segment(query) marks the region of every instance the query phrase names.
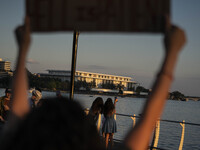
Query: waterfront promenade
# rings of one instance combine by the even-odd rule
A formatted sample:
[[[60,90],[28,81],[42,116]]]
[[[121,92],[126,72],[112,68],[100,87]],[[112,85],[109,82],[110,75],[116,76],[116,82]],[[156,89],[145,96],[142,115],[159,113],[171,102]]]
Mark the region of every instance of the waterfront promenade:
[[[168,120],[177,121],[177,123],[173,123],[169,122],[161,121],[160,130],[160,135],[158,145],[159,148],[168,150],[173,148],[174,150],[178,149],[181,137],[181,131],[182,129],[179,123],[185,120],[186,123],[200,124],[200,120],[199,116],[200,112],[200,101],[192,101],[190,100],[187,102],[172,100],[166,102],[166,106],[161,119],[164,120]],[[118,102],[116,106],[117,113],[129,115],[134,115],[139,116],[146,98],[119,97],[118,98]],[[200,127],[194,125],[186,124],[185,133],[185,137],[183,145],[183,149],[200,149],[200,145],[199,141],[200,137]],[[114,142],[114,147],[117,148],[121,146],[121,142],[128,131],[133,125],[133,121],[130,116],[123,116],[117,115],[117,125],[118,129],[116,134],[114,135],[114,139],[116,139],[115,144]],[[114,96],[106,95],[101,95],[79,94],[75,94],[75,100],[81,103],[84,108],[90,108],[92,103],[96,97],[101,96],[105,101],[109,97],[114,98]],[[55,92],[42,91],[44,97],[50,97],[55,96]],[[0,89],[0,94],[4,96],[5,89]],[[62,92],[63,96],[68,96],[68,93],[63,93]],[[30,92],[28,96],[31,96]],[[137,118],[136,121],[137,123]]]

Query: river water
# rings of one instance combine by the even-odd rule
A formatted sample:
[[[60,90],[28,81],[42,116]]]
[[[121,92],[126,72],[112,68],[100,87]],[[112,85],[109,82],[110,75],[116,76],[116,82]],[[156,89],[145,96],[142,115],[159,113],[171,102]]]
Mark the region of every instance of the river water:
[[[188,101],[186,102],[182,101],[178,101],[168,100],[166,104],[165,109],[161,118],[162,119],[172,120],[177,121],[181,121],[185,120],[185,122],[195,123],[200,124],[200,101],[197,102],[193,101]],[[160,126],[160,132],[158,146],[160,148],[172,150],[178,150],[181,137],[182,129],[181,125],[177,123],[173,123],[165,122],[161,121]],[[118,102],[116,108],[117,113],[131,115],[135,114],[137,115],[141,113],[143,105],[146,99],[140,98],[118,97]],[[185,124],[185,135],[184,139],[183,150],[189,150],[187,149],[196,150],[200,150],[200,126],[194,126]],[[117,116],[117,124],[118,132],[114,136],[115,139],[122,140],[128,131],[132,126],[133,122],[131,118],[129,117]],[[75,94],[76,101],[80,102],[84,108],[90,108],[93,101],[98,95],[93,96],[89,95]],[[55,92],[49,92],[43,91],[43,97],[55,96]],[[4,89],[0,89],[0,95],[4,96]],[[104,101],[110,96],[101,96]],[[68,96],[68,94],[63,94],[63,96]],[[109,97],[113,99],[115,97]],[[30,97],[30,92],[29,95]]]

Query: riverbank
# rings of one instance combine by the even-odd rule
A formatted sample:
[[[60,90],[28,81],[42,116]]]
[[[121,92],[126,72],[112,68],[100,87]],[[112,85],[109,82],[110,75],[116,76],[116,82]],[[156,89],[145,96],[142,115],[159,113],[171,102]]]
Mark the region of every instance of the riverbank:
[[[83,90],[85,91],[81,90],[83,91],[75,91],[74,94],[78,94],[89,95],[93,96],[96,95],[108,96],[115,97],[119,97],[123,98],[127,97],[134,98],[147,98],[150,96],[148,95],[132,94],[126,94],[112,93],[108,92],[110,93],[103,92],[93,91],[87,91]],[[200,101],[200,97],[192,97],[186,96],[185,98],[179,99],[172,99],[168,98],[168,100],[177,101],[190,101],[188,100],[196,101]],[[42,91],[55,92],[58,90],[52,90],[42,89]],[[60,91],[63,93],[70,93],[70,91]]]

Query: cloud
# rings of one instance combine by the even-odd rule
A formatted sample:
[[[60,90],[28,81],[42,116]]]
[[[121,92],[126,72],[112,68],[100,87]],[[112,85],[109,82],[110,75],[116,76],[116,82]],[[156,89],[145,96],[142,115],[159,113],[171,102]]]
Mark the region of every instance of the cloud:
[[[30,58],[26,61],[26,62],[30,64],[39,64],[39,62]]]

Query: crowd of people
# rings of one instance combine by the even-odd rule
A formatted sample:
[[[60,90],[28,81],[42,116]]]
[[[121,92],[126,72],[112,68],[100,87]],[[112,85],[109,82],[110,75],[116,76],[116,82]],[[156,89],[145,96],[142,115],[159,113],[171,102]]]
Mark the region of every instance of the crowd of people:
[[[0,146],[1,150],[19,150],[23,149],[32,150],[101,150],[108,148],[108,141],[112,141],[113,135],[117,130],[116,122],[114,118],[116,99],[113,104],[112,99],[108,99],[103,106],[101,98],[96,103],[100,105],[100,109],[96,109],[95,103],[90,110],[91,119],[85,114],[81,105],[74,101],[61,97],[43,99],[39,101],[38,100],[42,96],[37,91],[33,93],[32,100],[29,101],[27,93],[28,87],[27,75],[25,71],[27,55],[30,47],[31,41],[30,21],[27,15],[24,25],[16,28],[15,34],[18,47],[18,51],[15,75],[14,75],[11,101],[10,98],[10,90],[7,90],[5,97],[1,98],[1,106],[3,106],[3,112],[9,111],[9,115],[1,114],[1,121],[3,121],[7,118],[0,137]],[[176,26],[170,24],[169,18],[166,18],[166,31],[164,39],[165,56],[164,57],[163,62],[154,83],[151,94],[148,98],[144,106],[141,117],[133,129],[130,129],[123,143],[124,149],[137,150],[142,150],[147,149],[157,120],[161,116],[166,100],[170,86],[172,82],[176,63],[180,52],[186,41],[186,37],[183,30]],[[97,128],[95,124],[97,117],[100,113],[103,113],[105,117],[102,130],[106,142],[103,143],[97,131]],[[36,100],[33,104],[34,97]]]
[[[105,105],[102,98],[101,97],[97,97],[93,102],[88,114],[88,117],[90,117],[92,122],[97,126],[97,122],[98,122],[100,118],[100,124],[102,124],[100,131],[100,134],[103,138],[105,142],[105,146],[107,149],[110,144],[110,149],[112,149],[113,143],[113,134],[117,132],[117,128],[116,121],[114,117],[114,116],[116,112],[115,108],[116,106],[116,102],[118,102],[117,96],[116,98],[115,96],[114,103],[113,102],[111,98],[109,98],[105,101]],[[0,130],[2,130],[3,126],[7,120],[10,108],[10,102],[12,94],[12,90],[8,88],[6,88],[5,92],[5,96],[1,97],[0,98],[0,124],[1,122]],[[32,95],[31,96],[28,100],[29,101],[30,109],[34,109],[37,107],[38,107],[43,103],[44,99],[42,99],[42,92],[40,88],[35,88],[32,92],[31,90]],[[62,98],[61,92],[60,91],[56,91],[56,96],[58,99]],[[103,115],[102,116],[102,117],[99,116]]]
[[[1,97],[0,98],[0,134],[1,132],[3,127],[8,118],[8,115],[10,110],[11,104],[11,100],[10,102],[12,95],[12,89],[10,88],[6,88],[5,91],[5,95]],[[28,99],[29,103],[30,109],[33,109],[37,107],[41,104],[43,100],[42,99],[42,90],[39,88],[35,88],[35,89],[31,91],[31,97]],[[62,96],[61,91],[56,91],[56,97],[58,98],[62,98]]]
[[[1,127],[5,122],[6,120],[7,122],[9,111],[10,111],[11,103],[12,91],[10,88],[6,88],[5,91],[5,95],[1,97],[0,98],[0,119]],[[42,98],[42,93],[41,89],[37,88],[31,92],[32,94],[32,96],[28,99],[29,103],[31,109],[37,107],[39,102]]]

